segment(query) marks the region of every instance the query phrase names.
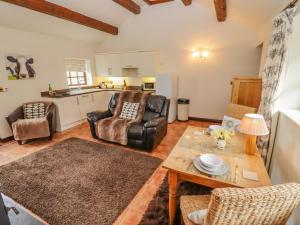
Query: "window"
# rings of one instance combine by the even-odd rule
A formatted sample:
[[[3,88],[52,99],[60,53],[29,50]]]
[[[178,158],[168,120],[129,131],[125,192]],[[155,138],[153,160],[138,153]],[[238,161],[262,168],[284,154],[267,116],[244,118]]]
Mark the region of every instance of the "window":
[[[68,86],[72,87],[75,86],[90,85],[91,83],[91,75],[89,71],[89,61],[84,59],[72,59],[68,58],[70,59],[65,59],[65,66],[67,81]]]
[[[74,86],[87,85],[87,79],[86,72],[67,71],[66,70],[67,76],[68,86]]]

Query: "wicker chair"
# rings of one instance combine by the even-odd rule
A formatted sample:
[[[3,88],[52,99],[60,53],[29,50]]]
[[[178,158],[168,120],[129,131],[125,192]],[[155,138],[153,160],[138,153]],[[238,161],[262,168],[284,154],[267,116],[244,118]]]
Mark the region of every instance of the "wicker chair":
[[[180,200],[180,207],[183,221],[185,225],[196,225],[187,218],[188,214],[195,211],[203,209],[208,209],[207,215],[204,221],[204,225],[284,225],[287,221],[292,212],[298,205],[300,201],[300,184],[292,183],[279,185],[269,187],[253,188],[240,189],[238,188],[224,188],[216,189],[213,191],[211,196],[207,195],[201,196],[182,196]]]

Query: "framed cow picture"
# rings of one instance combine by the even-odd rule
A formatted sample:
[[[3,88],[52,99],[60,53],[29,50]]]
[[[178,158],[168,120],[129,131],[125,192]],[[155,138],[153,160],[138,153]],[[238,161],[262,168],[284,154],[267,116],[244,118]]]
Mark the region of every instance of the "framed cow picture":
[[[7,75],[9,80],[19,80],[30,79],[34,79],[36,73],[34,69],[34,61],[33,57],[24,55],[12,54],[10,54],[5,56],[6,66]]]

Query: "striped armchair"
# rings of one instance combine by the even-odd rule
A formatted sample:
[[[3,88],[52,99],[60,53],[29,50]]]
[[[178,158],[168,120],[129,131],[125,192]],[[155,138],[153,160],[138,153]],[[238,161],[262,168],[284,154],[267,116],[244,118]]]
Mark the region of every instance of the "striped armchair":
[[[292,183],[288,184],[285,184],[267,187],[238,189],[240,188],[224,188],[216,189],[213,191],[211,196],[182,196],[180,200],[180,207],[183,221],[185,225],[196,225],[188,219],[188,214],[195,211],[208,208],[206,218],[205,216],[203,225],[284,225],[287,221],[292,212],[298,205],[300,201],[300,184]]]

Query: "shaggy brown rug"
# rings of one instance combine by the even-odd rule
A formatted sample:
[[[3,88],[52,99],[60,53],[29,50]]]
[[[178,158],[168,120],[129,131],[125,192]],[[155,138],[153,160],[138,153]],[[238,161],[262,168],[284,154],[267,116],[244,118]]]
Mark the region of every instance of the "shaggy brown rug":
[[[71,138],[53,146],[28,156],[10,164],[0,167],[0,191],[2,192],[30,210],[52,225],[111,225],[118,216],[129,203],[138,191],[161,163],[160,159],[149,156],[136,152],[127,151],[121,148],[87,141],[75,138]]]
[[[149,205],[139,225],[169,225],[168,208],[169,192],[168,187],[167,176],[163,182],[158,191]],[[210,194],[212,189],[203,186],[188,182],[182,182],[179,186],[177,192],[177,203],[176,201],[177,208],[175,221],[174,225],[180,225],[180,211],[179,200],[180,196],[185,195],[201,195]]]

